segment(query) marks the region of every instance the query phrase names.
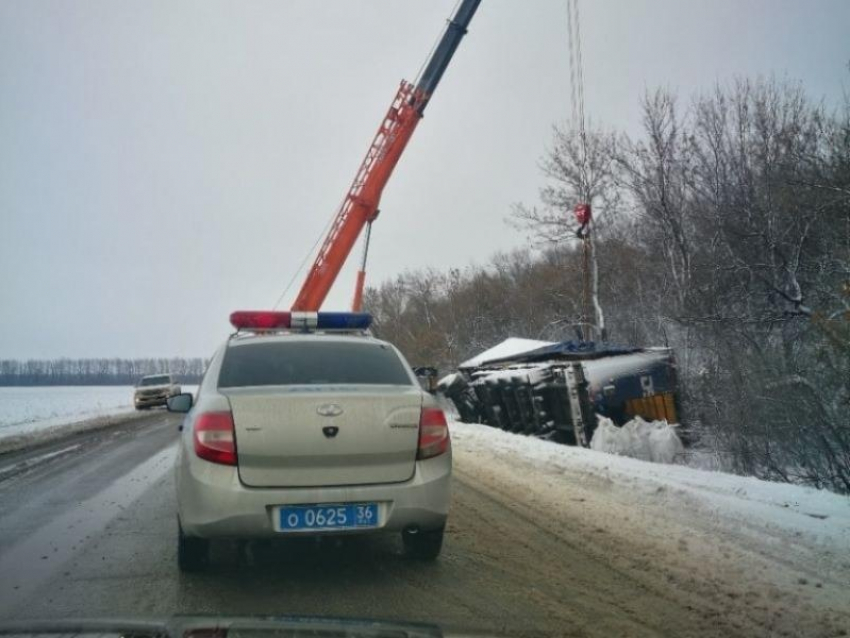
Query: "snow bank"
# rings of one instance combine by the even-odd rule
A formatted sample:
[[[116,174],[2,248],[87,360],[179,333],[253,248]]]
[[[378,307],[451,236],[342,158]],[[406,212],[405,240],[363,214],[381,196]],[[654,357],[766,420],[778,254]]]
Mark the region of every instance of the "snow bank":
[[[581,548],[604,565],[614,565],[624,576],[624,587],[658,591],[683,605],[708,605],[711,610],[702,617],[710,628],[712,614],[722,614],[740,629],[735,636],[844,636],[850,619],[850,498],[809,488],[601,453],[511,433],[484,425],[450,422],[455,479],[491,496],[575,548]]]
[[[61,439],[69,435],[119,424],[146,415],[133,409],[117,409],[81,417],[59,417],[25,424],[27,427],[19,427],[8,430],[0,430],[0,454],[31,447]]]
[[[0,388],[0,437],[4,438],[77,420],[122,413],[132,412],[133,386],[52,386],[50,387],[8,387]]]
[[[621,427],[616,426],[610,419],[598,415],[598,426],[590,443],[590,448],[595,451],[624,456],[657,463],[674,463],[684,452],[684,447],[673,426],[663,420],[648,422],[638,416]]]
[[[24,448],[61,438],[73,433],[105,427],[150,414],[135,411],[132,403],[133,386],[52,386],[48,387],[10,387],[0,388],[0,453]],[[198,386],[184,386],[184,392],[196,392]]]
[[[506,472],[517,471],[527,480],[539,475],[540,485],[552,485],[551,476],[558,476],[561,489],[566,490],[593,479],[624,490],[631,502],[662,500],[670,506],[675,499],[711,512],[712,521],[718,522],[718,516],[731,521],[727,525],[739,531],[744,526],[793,540],[795,544],[805,541],[830,547],[839,555],[844,555],[850,547],[850,499],[844,496],[812,488],[675,465],[656,463],[569,446],[507,432],[489,426],[452,421],[450,427],[454,445],[462,455],[464,450],[477,460]]]

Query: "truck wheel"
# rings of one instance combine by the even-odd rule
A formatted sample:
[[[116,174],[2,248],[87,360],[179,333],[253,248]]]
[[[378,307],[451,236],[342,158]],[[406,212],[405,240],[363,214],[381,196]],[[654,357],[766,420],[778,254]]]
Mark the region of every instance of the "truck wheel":
[[[443,541],[444,533],[444,526],[436,530],[426,531],[416,531],[406,530],[402,532],[402,537],[405,555],[414,559],[430,561],[436,560],[440,553]]]
[[[195,537],[190,537],[185,535],[178,521],[178,565],[181,572],[195,572],[203,570],[208,565],[209,555],[209,540]]]

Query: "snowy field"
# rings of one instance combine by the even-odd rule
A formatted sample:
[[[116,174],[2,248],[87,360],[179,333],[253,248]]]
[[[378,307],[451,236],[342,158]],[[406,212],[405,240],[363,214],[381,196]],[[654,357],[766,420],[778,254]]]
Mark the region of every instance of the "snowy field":
[[[0,387],[0,451],[23,447],[28,444],[35,443],[90,425],[104,424],[110,420],[129,418],[137,414],[132,404],[133,386],[51,386],[47,387]],[[197,386],[185,386],[184,391],[194,392]]]
[[[49,427],[71,421],[130,412],[134,410],[132,402],[133,390],[132,386],[59,386],[55,387],[0,387],[0,438],[20,434],[41,427]]]

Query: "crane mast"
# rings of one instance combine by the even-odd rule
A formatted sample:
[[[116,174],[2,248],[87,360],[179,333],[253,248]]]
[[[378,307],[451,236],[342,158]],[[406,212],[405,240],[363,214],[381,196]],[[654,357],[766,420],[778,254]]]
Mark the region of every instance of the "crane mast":
[[[315,311],[319,310],[362,231],[373,222],[377,215],[382,192],[423,115],[424,111],[452,58],[481,0],[462,0],[416,84],[403,80],[384,118],[354,179],[291,309],[301,311]],[[354,301],[355,310],[359,309],[366,272],[362,266],[358,273]]]

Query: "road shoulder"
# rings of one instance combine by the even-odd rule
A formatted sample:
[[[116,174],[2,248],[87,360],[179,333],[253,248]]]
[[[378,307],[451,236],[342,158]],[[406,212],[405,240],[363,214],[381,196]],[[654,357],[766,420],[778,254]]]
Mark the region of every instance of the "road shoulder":
[[[698,612],[706,619],[724,623],[750,635],[835,636],[850,624],[850,611],[846,593],[850,588],[850,572],[846,557],[825,555],[823,548],[796,542],[780,531],[722,515],[722,511],[708,509],[688,491],[650,482],[629,482],[615,470],[620,458],[605,455],[593,461],[608,461],[612,471],[590,471],[579,462],[547,462],[546,455],[567,457],[586,452],[514,435],[460,423],[452,428],[456,477],[486,493],[570,544],[582,546],[586,554],[622,571],[629,579],[660,592],[670,593],[681,606]],[[527,454],[529,444],[536,448],[532,457]]]
[[[123,425],[127,423],[161,414],[161,411],[154,413],[147,411],[138,411],[111,415],[105,415],[79,420],[21,434],[0,438],[0,459],[6,459],[8,455],[16,452],[41,450],[73,438],[77,436]]]

